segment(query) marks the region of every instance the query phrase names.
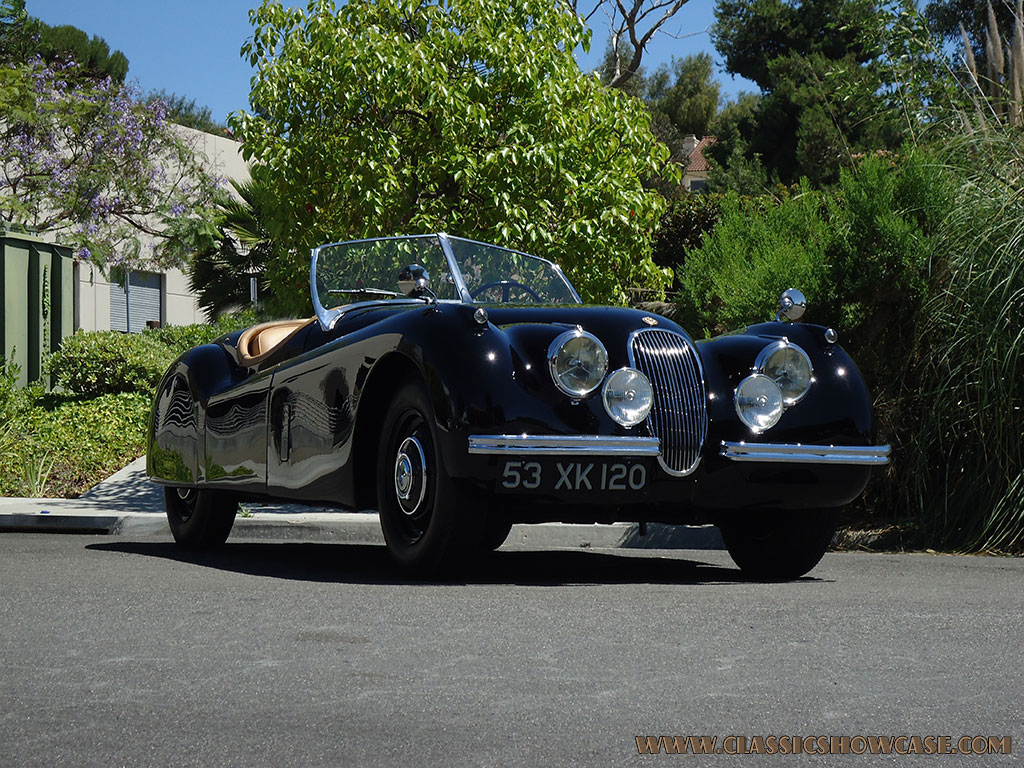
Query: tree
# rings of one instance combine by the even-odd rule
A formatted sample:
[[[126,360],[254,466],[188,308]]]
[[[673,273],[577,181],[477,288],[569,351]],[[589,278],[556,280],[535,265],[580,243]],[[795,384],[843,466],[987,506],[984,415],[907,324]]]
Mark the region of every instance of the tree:
[[[659,33],[668,34],[664,27],[689,0],[598,0],[582,4],[577,0],[567,0],[567,4],[574,14],[579,12],[587,23],[599,12],[603,12],[607,19],[611,33],[609,47],[611,54],[611,77],[608,82],[611,87],[620,88],[640,73],[643,57],[650,42]]]
[[[986,71],[988,63],[988,57],[985,44],[993,19],[1000,30],[1013,30],[1015,23],[1015,8],[1010,2],[998,2],[993,5],[989,0],[933,0],[925,6],[924,13],[932,29],[947,42],[963,49],[964,43],[962,28],[967,33],[973,55],[980,65],[980,71]]]
[[[305,12],[267,0],[250,15],[256,30],[242,50],[256,70],[250,101],[263,106],[263,114],[233,114],[229,120],[258,181],[269,186],[279,204],[273,226],[283,254],[268,266],[268,278],[280,294],[290,296],[294,311],[308,311],[306,252],[319,241],[444,230],[538,253],[560,263],[589,300],[624,301],[630,289],[661,290],[668,278],[650,259],[650,238],[665,201],[642,183],[663,169],[668,151],[651,137],[650,120],[642,105],[579,71],[571,51],[589,40],[581,20],[548,0],[455,0],[442,4],[425,0],[352,0],[339,9],[327,0],[314,0]]]
[[[167,119],[171,122],[208,133],[223,136],[227,135],[227,130],[225,125],[215,120],[209,107],[198,105],[195,100],[175,93],[169,93],[164,90],[152,90],[144,99],[145,103],[150,104],[158,100],[164,102]]]
[[[0,0],[0,63],[26,61],[34,49],[35,45],[35,20],[29,17],[25,9],[25,0]]]
[[[190,288],[197,295],[199,304],[213,317],[249,304],[250,288],[248,277],[256,277],[259,295],[267,295],[272,306],[276,300],[275,294],[266,292],[265,274],[267,265],[276,258],[277,247],[264,222],[276,206],[269,190],[252,180],[243,183],[231,182],[237,196],[222,192],[218,195],[217,206],[219,236],[214,245],[195,256],[190,269]]]
[[[110,52],[109,46],[103,39],[96,36],[91,37],[83,31],[70,25],[51,26],[28,15],[25,9],[25,0],[0,0],[0,62],[26,63],[36,54],[49,64],[75,61],[83,73],[100,80],[109,77],[119,82],[124,82],[130,64],[122,51]]]
[[[118,82],[124,82],[129,66],[128,58],[119,50],[112,52],[105,40],[94,35],[90,38],[87,33],[71,25],[52,26],[37,21],[39,39],[38,50],[44,61],[51,64],[72,60],[80,66],[83,73],[100,80],[108,76]]]
[[[681,135],[693,134],[698,137],[707,136],[710,123],[717,111],[720,98],[720,84],[713,80],[713,64],[711,56],[705,52],[680,59],[673,59],[671,65],[662,65],[649,80],[647,87],[647,100],[653,112],[664,114]]]
[[[721,164],[727,164],[732,157],[761,161],[768,173],[789,184],[805,176],[816,184],[836,182],[841,167],[849,167],[856,153],[899,147],[903,133],[896,113],[887,107],[878,33],[883,28],[874,0],[719,0],[712,36],[730,71],[756,81],[763,92],[754,114],[734,127],[735,136],[721,138],[712,155]]]
[[[161,101],[143,107],[132,90],[108,78],[100,81],[70,65],[45,65],[37,60],[26,64],[0,67],[0,221],[9,228],[51,232],[63,243],[73,246],[79,258],[91,258],[102,266],[139,263],[180,264],[196,245],[214,234],[206,212],[216,183],[203,171],[193,147],[167,121]],[[152,243],[153,253],[143,253],[144,240]]]

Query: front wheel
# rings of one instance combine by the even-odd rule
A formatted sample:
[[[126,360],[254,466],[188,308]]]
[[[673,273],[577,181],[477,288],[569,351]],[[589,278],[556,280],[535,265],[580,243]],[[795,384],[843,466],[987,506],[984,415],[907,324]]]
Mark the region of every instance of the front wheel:
[[[799,578],[813,569],[820,561],[832,540],[838,521],[838,511],[825,509],[780,512],[756,511],[737,513],[719,524],[725,545],[735,563],[745,573],[755,578],[768,580]]]
[[[445,471],[439,447],[433,410],[424,388],[419,383],[408,383],[393,398],[384,421],[377,462],[377,495],[382,531],[391,556],[405,570],[422,575],[450,572],[467,563],[479,549],[487,510],[472,506],[469,498],[457,488]]]
[[[186,549],[199,550],[212,549],[223,545],[229,535],[238,510],[237,500],[228,493],[205,489],[164,487],[165,505],[170,529],[176,543]]]

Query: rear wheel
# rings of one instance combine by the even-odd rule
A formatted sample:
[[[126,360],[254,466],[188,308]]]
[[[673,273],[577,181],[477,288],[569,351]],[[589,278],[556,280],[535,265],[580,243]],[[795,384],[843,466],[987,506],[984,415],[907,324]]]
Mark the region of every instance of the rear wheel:
[[[377,494],[381,526],[391,557],[404,569],[422,575],[450,572],[467,563],[479,549],[487,511],[471,504],[471,499],[457,488],[445,471],[440,453],[433,410],[424,388],[419,383],[408,383],[394,396],[384,421],[377,462]]]
[[[744,573],[759,579],[792,579],[805,575],[817,565],[830,544],[838,522],[838,509],[777,512],[763,511],[739,513],[720,523],[723,540],[732,558]]]
[[[237,500],[228,493],[205,489],[164,487],[165,504],[170,530],[177,544],[188,549],[199,550],[216,548],[224,544],[230,533],[238,508]]]

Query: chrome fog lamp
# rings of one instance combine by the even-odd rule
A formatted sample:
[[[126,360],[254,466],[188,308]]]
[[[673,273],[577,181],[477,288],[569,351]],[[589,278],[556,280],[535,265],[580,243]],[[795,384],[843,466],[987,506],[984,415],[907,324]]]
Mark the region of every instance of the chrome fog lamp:
[[[631,368],[625,367],[612,372],[606,380],[602,392],[603,403],[606,411],[612,419],[622,426],[629,427],[639,424],[649,415],[653,402],[653,391],[649,380],[642,372]]]
[[[796,404],[805,396],[813,381],[813,369],[808,355],[798,346],[787,341],[781,340],[764,348],[759,354],[755,362],[756,371],[769,377],[777,384],[782,393],[784,406],[788,407]]]
[[[608,355],[603,345],[597,338],[578,328],[559,335],[550,345],[548,351],[549,368],[553,381],[560,390],[571,397],[578,398],[584,397],[599,387],[607,371]]]
[[[783,395],[778,385],[766,375],[755,373],[742,380],[736,389],[734,399],[735,409],[742,422],[755,433],[764,432],[777,424],[783,412]]]

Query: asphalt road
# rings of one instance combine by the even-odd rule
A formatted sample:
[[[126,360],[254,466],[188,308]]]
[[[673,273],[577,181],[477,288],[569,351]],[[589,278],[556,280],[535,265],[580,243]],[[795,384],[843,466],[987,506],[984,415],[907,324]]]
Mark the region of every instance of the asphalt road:
[[[395,576],[380,546],[253,542],[231,543],[221,554],[189,557],[163,538],[4,534],[0,536],[0,763],[5,766],[156,766],[751,765],[751,756],[639,755],[636,736],[685,736],[746,737],[749,749],[757,736],[951,736],[1012,737],[1012,755],[870,756],[773,755],[757,761],[773,765],[862,765],[995,766],[1021,763],[1024,739],[1024,560],[917,555],[830,554],[806,580],[779,584],[745,583],[722,552],[609,550],[502,551],[464,583],[412,583]]]

